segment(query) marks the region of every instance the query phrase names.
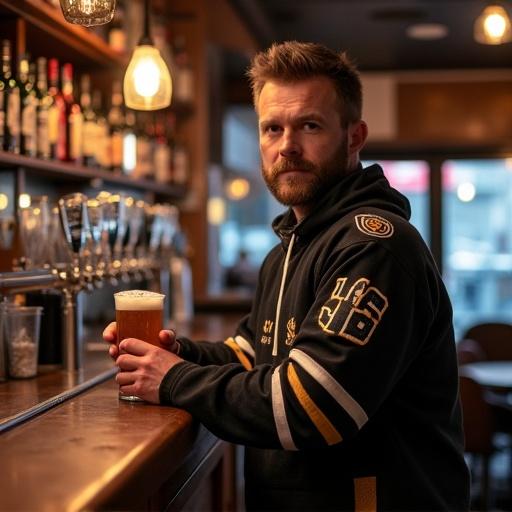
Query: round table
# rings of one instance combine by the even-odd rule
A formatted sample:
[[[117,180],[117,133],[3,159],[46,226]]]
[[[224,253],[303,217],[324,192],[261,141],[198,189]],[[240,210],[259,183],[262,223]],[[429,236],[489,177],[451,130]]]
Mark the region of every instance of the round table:
[[[466,374],[471,377],[481,385],[485,387],[492,388],[503,391],[512,391],[512,361],[483,361],[463,365],[461,368],[461,372]]]

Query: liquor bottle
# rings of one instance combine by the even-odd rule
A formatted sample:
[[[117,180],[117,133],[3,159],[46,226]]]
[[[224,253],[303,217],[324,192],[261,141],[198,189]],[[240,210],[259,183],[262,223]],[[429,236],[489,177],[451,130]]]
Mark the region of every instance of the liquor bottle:
[[[62,69],[62,92],[65,103],[65,112],[67,136],[67,144],[63,147],[64,151],[59,154],[58,158],[63,161],[68,161],[80,164],[82,163],[83,117],[80,106],[75,100],[74,96],[73,81],[73,66],[69,63],[65,63]]]
[[[121,85],[120,81],[114,81],[112,90],[111,107],[107,117],[110,129],[111,156],[110,167],[113,172],[121,172],[123,164],[123,137],[125,120],[122,108],[123,100]]]
[[[187,182],[189,174],[189,169],[190,165],[189,156],[187,149],[184,144],[179,141],[175,140],[173,149],[172,150],[172,173],[173,183],[180,185],[185,185]]]
[[[100,90],[94,90],[93,95],[93,108],[96,118],[96,123],[97,129],[96,133],[95,156],[96,160],[100,167],[106,169],[110,169],[111,153],[111,143],[108,122],[104,114],[103,115],[102,95]]]
[[[118,1],[113,19],[109,25],[110,29],[108,33],[108,43],[112,50],[121,54],[125,54],[127,50],[127,39],[124,20],[125,16],[125,7],[122,2]]]
[[[96,115],[92,107],[92,102],[90,90],[90,76],[87,74],[83,74],[81,78],[80,97],[80,104],[83,116],[82,148],[83,158],[83,164],[92,167],[98,165],[96,158],[96,145],[98,142],[96,118]]]
[[[48,61],[48,75],[49,85],[48,96],[46,100],[48,107],[48,136],[50,148],[50,158],[55,159],[59,159],[60,155],[65,155],[67,143],[66,112],[66,107],[62,92],[59,87],[59,61],[53,58]]]
[[[194,94],[194,77],[186,47],[185,37],[181,36],[176,36],[173,45],[173,51],[176,73],[174,81],[174,94],[177,102],[188,103],[193,102]]]
[[[1,148],[6,151],[12,152],[18,154],[20,153],[20,111],[21,107],[20,100],[20,90],[19,85],[13,75],[11,63],[11,42],[5,39],[2,43],[2,75],[0,81],[0,134]]]
[[[36,86],[35,67],[29,63],[28,55],[22,55],[19,60],[18,74],[21,94],[21,137],[20,141],[21,153],[27,156],[35,157],[37,154],[37,110],[38,100],[36,90]]]
[[[50,159],[49,125],[48,126],[49,106],[50,106],[49,102],[50,98],[48,94],[47,71],[47,63],[46,58],[42,57],[37,59],[37,81],[36,90],[38,101],[36,113],[37,133],[37,155],[39,158]]]
[[[137,157],[137,153],[136,149],[137,145],[137,138],[135,132],[135,125],[136,121],[135,114],[132,110],[127,109],[125,117],[125,126],[123,134],[123,166],[122,164],[123,173],[127,175],[131,175],[136,167]]]
[[[160,183],[170,183],[171,179],[171,150],[166,136],[164,122],[160,117],[155,124],[155,138],[154,161],[155,180]]]
[[[151,130],[147,115],[144,113],[140,113],[137,117],[137,124],[136,135],[137,139],[136,144],[136,153],[137,155],[136,166],[133,173],[133,177],[137,179],[142,179],[149,178],[152,173],[152,149],[150,137],[150,132]]]

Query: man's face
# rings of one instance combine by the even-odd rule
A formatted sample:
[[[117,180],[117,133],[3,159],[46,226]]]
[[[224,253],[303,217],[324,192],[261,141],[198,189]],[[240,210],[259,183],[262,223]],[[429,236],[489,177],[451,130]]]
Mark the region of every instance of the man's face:
[[[310,209],[313,202],[319,199],[322,193],[340,179],[348,171],[348,143],[347,130],[343,128],[340,116],[340,101],[330,80],[324,77],[316,77],[291,83],[272,81],[267,82],[262,89],[258,102],[260,149],[262,164],[262,173],[267,186],[278,201],[285,205],[295,207],[295,211],[300,213],[306,208],[305,214]]]

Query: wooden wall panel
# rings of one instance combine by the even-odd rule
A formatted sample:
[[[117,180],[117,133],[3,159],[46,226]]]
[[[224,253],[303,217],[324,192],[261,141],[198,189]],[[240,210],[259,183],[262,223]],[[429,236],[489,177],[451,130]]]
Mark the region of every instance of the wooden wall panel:
[[[443,142],[484,144],[495,143],[512,139],[512,82],[496,81],[494,82],[409,83],[398,84],[398,141],[405,142],[438,143]]]

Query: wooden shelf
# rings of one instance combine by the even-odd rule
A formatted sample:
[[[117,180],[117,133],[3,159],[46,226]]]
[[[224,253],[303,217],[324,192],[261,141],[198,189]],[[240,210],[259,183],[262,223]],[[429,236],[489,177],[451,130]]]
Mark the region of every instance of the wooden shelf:
[[[73,164],[35,158],[0,151],[0,173],[2,168],[21,168],[34,174],[57,178],[62,181],[80,181],[85,182],[93,180],[101,180],[106,183],[119,185],[123,187],[151,192],[157,194],[157,196],[172,199],[180,199],[184,198],[187,190],[186,186],[176,185],[168,185],[144,179],[134,179],[127,176],[99,169],[86,167]]]
[[[82,61],[89,61],[104,67],[115,65],[120,67],[128,64],[128,57],[113,51],[103,39],[85,27],[68,23],[64,18],[60,10],[40,0],[0,0],[0,14],[6,17],[10,14],[25,20],[27,24],[27,33],[35,27],[35,43],[38,44],[43,35],[47,39],[41,43],[54,48],[57,43],[62,43],[65,47],[70,49],[76,54],[82,57]]]

